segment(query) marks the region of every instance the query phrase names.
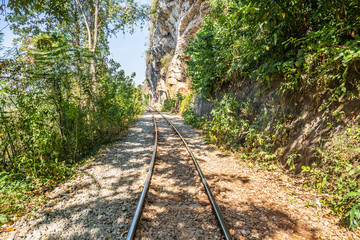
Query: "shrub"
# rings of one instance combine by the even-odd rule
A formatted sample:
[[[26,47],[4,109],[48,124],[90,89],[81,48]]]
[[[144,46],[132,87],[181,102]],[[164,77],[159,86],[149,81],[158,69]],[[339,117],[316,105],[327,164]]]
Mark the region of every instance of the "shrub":
[[[180,105],[184,98],[180,93],[178,94],[177,94],[176,98],[169,98],[165,99],[164,103],[161,109],[163,111],[170,112],[175,114],[179,113],[179,111]]]
[[[187,108],[184,112],[182,116],[184,117],[184,123],[188,125],[192,126],[196,128],[201,128],[202,126],[202,120],[195,112],[192,108]]]
[[[162,69],[166,72],[172,59],[173,59],[174,53],[172,52],[167,54],[166,54],[162,57],[161,61]]]

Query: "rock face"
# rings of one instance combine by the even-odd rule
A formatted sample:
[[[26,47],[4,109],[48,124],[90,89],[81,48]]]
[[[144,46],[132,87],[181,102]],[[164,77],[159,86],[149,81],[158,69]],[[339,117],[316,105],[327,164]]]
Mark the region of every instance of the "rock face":
[[[162,105],[164,101],[167,97],[174,97],[179,93],[183,95],[188,95],[190,88],[190,81],[185,72],[185,64],[180,60],[184,56],[184,52],[188,39],[193,37],[203,22],[204,16],[208,11],[209,7],[203,0],[159,0],[153,3],[152,28],[150,32],[150,48],[147,54],[146,77],[146,83],[144,88],[144,92],[149,95],[149,103],[153,105]]]

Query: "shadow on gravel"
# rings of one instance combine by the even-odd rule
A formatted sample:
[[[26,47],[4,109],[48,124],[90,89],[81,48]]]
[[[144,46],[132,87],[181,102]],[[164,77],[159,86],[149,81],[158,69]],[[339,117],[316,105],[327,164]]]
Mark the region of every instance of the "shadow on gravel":
[[[211,209],[207,199],[199,197],[199,191],[205,198],[201,184],[197,182],[198,176],[191,159],[188,154],[181,141],[163,119],[157,117],[159,128],[159,144],[153,177],[146,202],[145,211],[140,221],[139,228],[136,234],[136,239],[215,239],[212,237],[207,237],[206,231],[217,232],[217,236],[221,236],[217,227],[215,219],[209,212]]]
[[[85,174],[84,181],[77,185],[69,186],[63,193],[59,193],[53,200],[63,204],[60,209],[42,212],[45,216],[33,228],[48,232],[46,238],[50,240],[61,239],[124,239],[132,219],[142,188],[142,181],[138,184],[140,177],[138,169],[149,165],[153,141],[149,145],[148,141],[139,127],[129,131],[129,135],[136,136],[136,141],[130,141],[126,138],[120,145],[133,147],[121,148],[117,142],[103,152],[92,164],[82,169]],[[172,185],[178,187],[173,189],[161,188],[161,186],[152,185],[148,197],[147,205],[153,204],[156,210],[142,217],[142,224],[146,224],[147,228],[142,228],[147,239],[216,239],[220,232],[207,199],[198,194],[202,186],[194,187],[194,181],[189,181],[198,177],[189,159],[187,163],[177,162],[175,170],[172,164],[164,165],[158,171],[170,179]],[[234,239],[257,240],[263,240],[273,238],[279,239],[278,234],[287,233],[290,239],[304,238],[313,240],[317,231],[309,226],[301,227],[299,222],[286,214],[285,212],[266,207],[261,204],[250,202],[239,202],[235,204],[223,198],[219,204],[225,219],[229,224],[230,231]],[[178,151],[179,145],[173,145],[171,151],[163,152],[157,161],[161,161],[167,158],[176,161],[179,157]],[[250,181],[247,176],[222,175],[221,180],[230,182],[240,180],[244,185]],[[100,178],[90,170],[96,166],[109,173]],[[145,118],[142,124],[152,127],[152,118]],[[179,219],[176,223],[169,222],[166,214]],[[224,188],[214,193],[216,197],[228,190]],[[217,183],[217,175],[207,175],[207,178],[212,178]],[[151,151],[137,148],[145,145],[149,146]],[[189,219],[195,219],[195,226],[189,226]],[[192,134],[189,130],[186,134],[186,138],[191,138]],[[174,118],[170,119],[180,125],[181,121]],[[87,194],[88,200],[83,199],[83,193]],[[56,223],[55,229],[51,229],[50,225]],[[112,172],[112,169],[120,169],[120,172]],[[170,212],[169,206],[175,206]],[[158,139],[164,142],[168,139]],[[179,214],[183,212],[182,217],[175,214]],[[140,162],[139,159],[147,159]]]
[[[221,182],[237,182],[239,180],[244,184],[249,183],[250,181],[249,177],[245,176],[241,176],[230,174],[222,174],[221,177]],[[215,174],[206,174],[206,179],[212,179],[212,183],[213,181],[215,183],[220,182],[219,176]]]
[[[209,146],[205,146],[199,147],[199,144],[203,144],[203,142],[202,138],[199,138],[199,130],[192,128],[184,124],[184,121],[178,116],[171,115],[167,113],[162,112],[162,114],[172,122],[174,126],[178,129],[180,133],[186,140],[191,147],[191,149],[196,151],[197,150],[201,151],[205,150],[210,152],[214,152],[215,150]],[[184,131],[177,126],[181,126],[187,130],[192,130],[190,131]],[[188,139],[192,139],[189,142]]]
[[[316,236],[317,229],[312,228],[309,226],[305,227],[301,227],[299,223],[282,211],[271,209],[252,202],[247,202],[237,206],[248,210],[237,211],[234,207],[227,204],[221,207],[226,220],[231,223],[229,226],[230,230],[234,236],[234,239],[249,239],[256,240],[271,239],[275,237],[275,239],[302,239],[313,240],[317,239]]]
[[[250,202],[243,205],[249,210],[237,211],[237,207],[225,206],[220,206],[221,210],[228,225],[233,239],[259,240],[272,239],[299,239],[316,240],[316,234],[318,230],[310,227],[301,227],[298,222],[282,211],[271,209]],[[176,226],[171,226],[170,224],[164,224],[161,220],[165,214],[172,214],[166,210],[167,205],[157,204],[156,207],[162,209],[161,213],[156,213],[151,217],[143,217],[142,220],[149,226],[146,233],[141,235],[147,239],[219,239],[214,237],[214,232],[220,232],[219,228],[216,223],[209,219],[208,215],[212,213],[211,209],[204,213],[198,210],[196,203],[189,207],[181,209],[187,212],[187,216],[204,214],[203,223],[198,224],[201,225],[195,233],[188,225],[188,220],[179,221]],[[169,205],[185,199],[178,199],[169,197]],[[167,230],[165,231],[154,231],[160,226]],[[208,204],[205,200],[199,203],[204,206]],[[167,197],[174,194],[171,192],[167,192]],[[284,234],[288,237],[283,238]],[[148,204],[154,204],[153,202]]]
[[[280,239],[302,239],[313,240],[318,239],[316,236],[319,230],[303,223],[293,217],[289,216],[286,212],[278,209],[266,206],[260,202],[245,202],[240,199],[235,202],[226,197],[226,193],[232,192],[224,186],[215,186],[217,182],[238,182],[245,185],[251,182],[249,176],[241,176],[230,174],[227,175],[205,174],[207,179],[211,181],[211,188],[219,205],[224,217],[228,224],[231,233],[234,239],[251,240]],[[195,207],[192,209],[184,209],[184,211],[190,211],[189,215],[197,214],[205,217],[204,222],[199,231],[203,235],[193,235],[186,224],[186,220],[179,223],[178,226],[174,226],[174,233],[170,232],[167,238],[158,234],[146,234],[147,239],[175,239],[173,236],[177,236],[176,239],[186,239],[190,239],[195,236],[193,239],[215,239],[214,232],[220,231],[217,222],[212,222],[206,217],[213,212],[211,208],[207,207],[205,215]],[[189,143],[191,150],[197,151],[203,151],[203,147],[197,146],[204,143],[194,131],[186,131],[191,128],[187,126],[183,126],[179,130],[186,139],[192,139]],[[164,215],[172,213],[167,211],[166,204],[157,206],[162,210],[158,213],[153,212],[153,216],[144,218],[149,225],[158,228],[158,225],[165,225],[161,221]],[[164,113],[175,126],[180,126],[184,123],[179,117]],[[169,198],[169,202],[177,202],[174,198],[174,192],[169,191],[165,191],[164,196]],[[176,176],[171,168],[163,170],[168,171],[169,176],[174,177],[179,180],[175,184],[183,185],[179,177]],[[205,206],[209,206],[207,199],[196,198],[199,205]],[[206,151],[215,152],[209,146]],[[199,163],[206,161],[197,157]],[[192,194],[185,191],[184,195],[188,196]],[[174,157],[171,152],[166,157]],[[182,236],[183,232],[188,232],[188,235]],[[197,171],[192,175],[198,177]],[[154,194],[159,194],[165,190],[159,191]],[[219,158],[224,156],[218,154]],[[208,227],[207,220],[210,223]]]
[[[28,239],[48,239],[121,239],[121,236],[126,236],[126,232],[129,227],[139,198],[141,193],[143,181],[138,179],[143,179],[147,172],[150,161],[153,148],[153,123],[150,113],[147,117],[140,119],[142,121],[129,130],[128,136],[121,141],[110,144],[106,150],[103,150],[91,164],[82,168],[81,171],[83,176],[73,184],[67,184],[57,193],[51,197],[51,201],[46,207],[44,211],[40,212],[41,218],[30,228],[35,229],[24,236]]]

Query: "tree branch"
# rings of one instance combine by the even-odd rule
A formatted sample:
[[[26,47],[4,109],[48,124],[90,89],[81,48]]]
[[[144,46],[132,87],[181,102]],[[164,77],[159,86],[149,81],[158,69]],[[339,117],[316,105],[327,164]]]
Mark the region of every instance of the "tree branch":
[[[99,0],[96,1],[95,10],[95,14],[94,31],[93,47],[93,51],[95,51],[97,43],[98,29],[98,23],[99,7]]]
[[[86,16],[83,9],[82,5],[79,0],[77,0],[78,3],[80,7],[81,12],[83,16],[87,30],[88,34],[88,39],[89,49],[93,48],[92,47],[91,44],[92,46],[91,41],[91,32],[89,24]]]

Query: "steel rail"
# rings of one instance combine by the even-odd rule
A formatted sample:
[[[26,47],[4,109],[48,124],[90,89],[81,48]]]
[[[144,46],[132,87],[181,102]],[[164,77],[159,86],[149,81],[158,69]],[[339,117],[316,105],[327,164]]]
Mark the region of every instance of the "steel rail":
[[[148,107],[151,108],[162,116],[169,124],[175,131],[181,139],[190,155],[198,172],[205,189],[212,206],[218,221],[221,229],[226,240],[232,240],[232,238],[227,225],[213,195],[204,175],[203,174],[201,169],[194,155],[191,151],[187,143],[180,133],[171,122],[158,111],[152,107]]]
[[[134,216],[127,235],[126,240],[131,240],[134,238],[137,226],[141,216],[144,205],[145,200],[150,184],[151,179],[153,172],[156,154],[157,149],[158,137],[158,130],[157,123],[154,116],[153,117],[154,125],[155,137],[154,148],[152,156],[151,161],[146,180],[145,181],[144,187],[141,194]]]

